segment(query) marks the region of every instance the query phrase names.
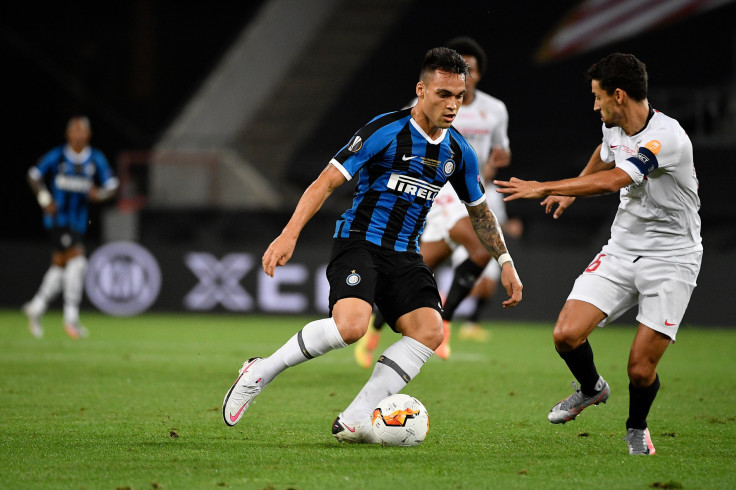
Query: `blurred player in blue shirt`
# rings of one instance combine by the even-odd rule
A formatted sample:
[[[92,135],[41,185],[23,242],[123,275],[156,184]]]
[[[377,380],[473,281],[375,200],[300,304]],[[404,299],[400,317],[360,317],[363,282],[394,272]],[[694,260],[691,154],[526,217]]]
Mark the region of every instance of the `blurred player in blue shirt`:
[[[102,202],[113,197],[119,185],[103,152],[89,146],[92,133],[89,118],[77,115],[69,120],[66,130],[67,143],[53,148],[41,158],[38,164],[30,168],[28,174],[29,183],[43,212],[43,225],[48,230],[52,243],[52,264],[44,276],[40,287],[34,298],[22,308],[29,319],[29,328],[32,335],[38,338],[43,337],[43,329],[40,321],[49,304],[63,291],[64,295],[64,324],[67,334],[75,339],[86,336],[87,330],[79,323],[79,308],[82,298],[85,272],[87,264],[83,242],[88,222],[88,206],[90,202]]]

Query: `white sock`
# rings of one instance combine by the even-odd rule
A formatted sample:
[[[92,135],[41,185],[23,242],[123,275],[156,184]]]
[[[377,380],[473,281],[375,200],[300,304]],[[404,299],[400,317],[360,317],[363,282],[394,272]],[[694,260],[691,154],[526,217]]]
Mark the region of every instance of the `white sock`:
[[[79,306],[82,300],[85,274],[87,265],[87,259],[83,256],[76,256],[68,261],[64,273],[63,283],[64,285],[64,320],[65,324],[77,325],[79,322]]]
[[[49,304],[55,299],[62,290],[63,282],[64,268],[53,265],[45,272],[40,288],[34,297],[30,302],[28,306],[28,311],[31,315],[40,316],[44,314],[47,309]]]
[[[262,377],[267,384],[286,368],[295,366],[301,363],[324,354],[332,350],[347,346],[341,336],[333,318],[326,318],[309,323],[269,357],[264,359],[259,365],[259,369],[263,369]]]
[[[372,374],[370,378],[356,397],[342,414],[345,421],[362,423],[370,419],[372,412],[380,401],[387,396],[397,393],[412,379],[419,373],[422,366],[429,359],[433,353],[431,349],[414,339],[405,336],[387,348],[377,361]]]

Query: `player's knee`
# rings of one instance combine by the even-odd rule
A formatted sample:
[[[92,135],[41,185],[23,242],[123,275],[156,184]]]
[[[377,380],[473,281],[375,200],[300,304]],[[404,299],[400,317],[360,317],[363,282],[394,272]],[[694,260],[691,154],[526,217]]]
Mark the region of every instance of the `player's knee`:
[[[558,322],[555,327],[553,333],[553,338],[556,350],[559,352],[564,352],[572,350],[578,347],[585,341],[585,337],[582,337],[578,334],[577,334],[575,329],[565,323]]]
[[[444,338],[444,334],[441,321],[436,327],[428,332],[428,338],[425,344],[430,348],[434,350],[438,348],[441,344]]]
[[[336,322],[339,331],[343,339],[348,344],[352,344],[364,336],[367,330],[367,321],[362,321],[362,319],[357,316],[351,316],[353,317],[342,318]]]
[[[629,379],[632,385],[639,388],[650,386],[656,377],[656,367],[648,364],[649,363],[630,363],[627,370]]]
[[[485,267],[489,263],[491,259],[491,255],[484,247],[480,246],[472,249],[472,250],[468,249],[469,258],[477,265],[481,267]]]

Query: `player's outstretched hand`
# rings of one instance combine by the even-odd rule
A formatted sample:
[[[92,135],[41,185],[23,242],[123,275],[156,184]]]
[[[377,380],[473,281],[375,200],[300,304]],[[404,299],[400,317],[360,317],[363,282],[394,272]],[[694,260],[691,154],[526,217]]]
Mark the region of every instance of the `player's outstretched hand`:
[[[512,262],[507,262],[502,266],[501,277],[501,281],[510,298],[502,302],[503,308],[510,308],[516,306],[522,299],[522,293],[523,285]]]
[[[536,181],[526,181],[513,177],[508,181],[494,180],[493,183],[498,187],[495,191],[506,195],[503,201],[509,201],[517,199],[532,199],[545,197],[545,194],[540,190],[541,184]]]
[[[285,236],[281,234],[271,243],[262,258],[262,266],[265,273],[271,277],[273,277],[276,266],[283,266],[288,262],[292,255],[296,245],[296,238],[294,237]]]
[[[554,219],[558,219],[563,213],[574,201],[576,197],[570,196],[547,196],[540,204],[545,207],[545,213],[548,214],[554,210],[553,217]]]

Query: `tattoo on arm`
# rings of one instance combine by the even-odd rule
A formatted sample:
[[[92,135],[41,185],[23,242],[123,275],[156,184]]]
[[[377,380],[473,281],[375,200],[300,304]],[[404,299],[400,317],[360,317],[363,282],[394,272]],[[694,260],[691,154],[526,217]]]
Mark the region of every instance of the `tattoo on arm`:
[[[483,204],[475,206],[467,206],[470,219],[477,234],[482,244],[495,259],[508,251],[504,239],[501,229],[496,217],[485,202]]]

